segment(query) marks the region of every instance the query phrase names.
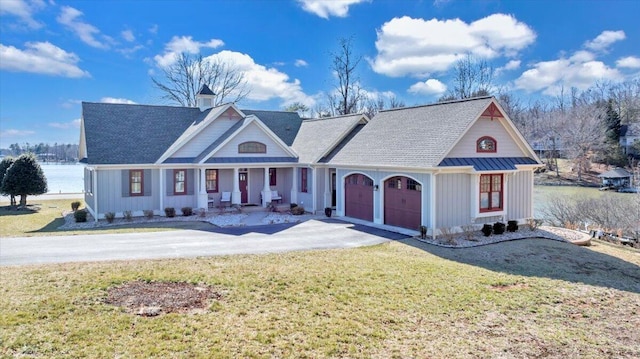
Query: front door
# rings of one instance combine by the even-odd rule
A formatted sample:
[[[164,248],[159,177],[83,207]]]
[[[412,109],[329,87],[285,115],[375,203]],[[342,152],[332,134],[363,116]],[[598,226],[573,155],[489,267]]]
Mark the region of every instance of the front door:
[[[241,194],[241,203],[244,204],[248,202],[248,173],[246,172],[239,172],[239,187]]]

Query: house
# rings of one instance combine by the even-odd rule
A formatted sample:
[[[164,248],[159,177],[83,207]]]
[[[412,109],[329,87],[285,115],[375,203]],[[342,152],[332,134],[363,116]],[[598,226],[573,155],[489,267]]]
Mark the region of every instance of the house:
[[[93,103],[82,103],[80,155],[85,164],[85,203],[96,220],[108,212],[132,211],[134,215],[141,215],[143,210],[152,210],[161,216],[165,207],[207,208],[209,202],[220,203],[222,194],[229,193],[231,205],[268,205],[275,190],[284,203],[297,203],[310,212],[322,212],[325,207],[335,208],[336,215],[415,230],[424,224],[434,236],[440,229],[514,219],[522,221],[533,216],[533,170],[542,163],[492,96],[383,111],[370,120],[365,114],[316,119],[302,119],[294,112],[244,110],[231,103],[212,107],[212,91],[204,87],[198,96],[198,107],[180,107]]]
[[[620,137],[619,141],[622,148],[623,153],[626,155],[632,155],[639,156],[640,154],[635,152],[633,146],[634,142],[640,141],[640,123],[634,123],[627,125],[622,125],[620,129]]]
[[[622,168],[616,168],[614,169],[598,175],[598,177],[602,178],[602,187],[606,189],[612,187],[616,189],[621,188],[625,188],[630,187],[633,174]]]

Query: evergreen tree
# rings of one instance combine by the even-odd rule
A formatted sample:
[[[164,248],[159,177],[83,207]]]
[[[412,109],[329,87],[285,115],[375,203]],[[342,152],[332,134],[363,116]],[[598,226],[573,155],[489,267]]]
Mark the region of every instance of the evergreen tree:
[[[605,162],[617,166],[624,166],[628,163],[626,157],[623,153],[622,148],[619,143],[621,131],[621,122],[619,114],[615,109],[613,99],[609,99],[606,106],[606,110],[604,122],[606,127],[605,134],[605,141],[603,149]]]
[[[26,207],[26,200],[28,195],[37,195],[47,193],[47,181],[43,171],[39,164],[38,164],[34,155],[30,153],[22,155],[16,159],[6,172],[2,182],[1,191],[14,196],[20,196],[20,207]]]
[[[4,157],[0,163],[0,194],[5,195],[10,195],[10,204],[11,206],[15,206],[15,196],[9,194],[2,191],[2,186],[3,180],[8,169],[14,162],[14,158],[12,157]]]

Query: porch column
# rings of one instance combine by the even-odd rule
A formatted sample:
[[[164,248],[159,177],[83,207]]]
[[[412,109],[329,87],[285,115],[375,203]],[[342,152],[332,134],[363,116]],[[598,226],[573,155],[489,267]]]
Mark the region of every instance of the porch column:
[[[264,184],[262,192],[262,206],[266,208],[267,204],[271,202],[271,196],[269,172],[269,168],[265,166],[264,171]]]
[[[325,189],[324,194],[324,208],[332,207],[331,204],[331,185],[330,168],[326,167],[328,168],[325,168],[324,189]]]
[[[165,169],[161,167],[160,169],[159,167],[159,199],[160,204],[159,213],[160,215],[164,213],[163,211],[164,207],[164,199],[166,191],[165,186]]]
[[[201,208],[208,209],[208,195],[206,191],[206,168],[202,168],[198,170],[200,173],[198,187],[199,188],[198,195],[198,207]]]
[[[99,212],[98,209],[98,195],[97,197],[98,191],[98,170],[99,169],[95,168],[93,173],[92,180],[92,194],[94,202],[93,204],[94,206],[94,219],[97,224],[98,221]]]
[[[233,175],[233,189],[232,196],[231,200],[232,204],[240,204],[241,202],[241,194],[239,184],[239,170],[238,168],[234,168]]]
[[[292,178],[292,185],[290,195],[290,203],[297,203],[297,198],[298,188],[297,183],[298,185],[298,168],[293,166],[292,171],[293,171]]]

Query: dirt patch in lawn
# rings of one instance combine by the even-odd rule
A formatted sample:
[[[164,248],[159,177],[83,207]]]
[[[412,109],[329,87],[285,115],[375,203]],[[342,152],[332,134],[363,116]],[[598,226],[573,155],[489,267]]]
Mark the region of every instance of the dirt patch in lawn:
[[[168,313],[196,313],[206,310],[211,300],[220,300],[223,295],[209,286],[192,284],[184,282],[155,282],[133,281],[117,287],[110,288],[105,303],[119,306],[124,308],[130,313],[142,316],[155,316]]]

